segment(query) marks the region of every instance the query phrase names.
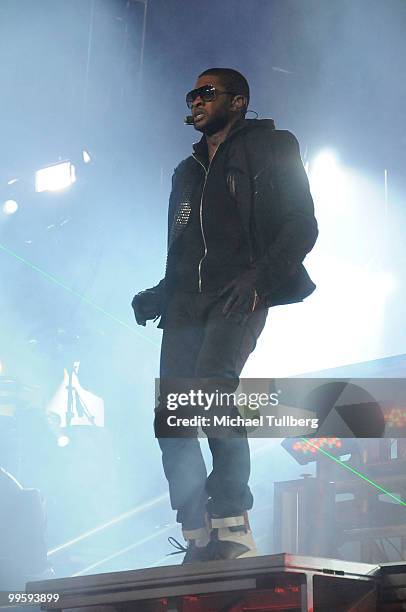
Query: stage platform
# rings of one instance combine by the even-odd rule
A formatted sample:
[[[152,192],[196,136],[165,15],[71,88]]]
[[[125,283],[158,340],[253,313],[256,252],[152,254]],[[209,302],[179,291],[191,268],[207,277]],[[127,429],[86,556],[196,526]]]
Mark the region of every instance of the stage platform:
[[[285,554],[279,554],[229,561],[216,561],[183,566],[179,565],[43,581],[27,583],[27,593],[59,593],[59,602],[42,604],[40,609],[76,612],[204,612],[262,612],[287,610],[295,612],[381,612],[385,609],[377,606],[380,584],[380,567],[368,564]],[[396,610],[392,606],[386,610]],[[391,571],[387,568],[387,577]]]

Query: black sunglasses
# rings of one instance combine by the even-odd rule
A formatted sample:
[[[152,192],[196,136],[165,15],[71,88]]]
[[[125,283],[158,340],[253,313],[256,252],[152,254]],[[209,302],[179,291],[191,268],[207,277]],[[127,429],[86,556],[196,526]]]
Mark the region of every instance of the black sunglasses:
[[[209,84],[193,90],[187,93],[186,98],[186,103],[189,109],[191,109],[194,102],[198,96],[205,102],[209,102],[214,100],[218,95],[226,94],[233,95],[238,95],[234,92],[228,91],[218,91],[214,86]]]

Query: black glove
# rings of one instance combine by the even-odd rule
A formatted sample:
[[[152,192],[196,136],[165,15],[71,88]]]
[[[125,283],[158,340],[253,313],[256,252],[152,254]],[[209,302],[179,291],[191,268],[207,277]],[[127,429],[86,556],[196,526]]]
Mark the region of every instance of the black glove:
[[[219,295],[222,296],[229,294],[228,298],[223,308],[223,314],[227,317],[232,314],[238,313],[240,314],[249,315],[255,308],[259,300],[255,286],[256,286],[256,269],[252,268],[233,280],[222,289]]]
[[[162,314],[162,296],[160,291],[156,288],[150,288],[135,295],[132,301],[132,306],[137,324],[145,326],[147,320],[156,319]]]

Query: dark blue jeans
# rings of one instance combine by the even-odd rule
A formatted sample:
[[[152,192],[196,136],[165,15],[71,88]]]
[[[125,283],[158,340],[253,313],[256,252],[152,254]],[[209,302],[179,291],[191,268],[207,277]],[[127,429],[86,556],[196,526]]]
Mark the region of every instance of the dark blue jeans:
[[[203,379],[217,379],[226,380],[226,388],[218,391],[233,392],[237,388],[241,371],[248,357],[255,347],[257,340],[265,325],[267,309],[259,307],[244,321],[237,315],[226,318],[221,311],[227,298],[219,298],[217,293],[178,293],[172,296],[167,309],[161,349],[160,375],[161,381],[161,403],[163,396],[163,380],[181,377]],[[238,516],[252,507],[253,499],[248,483],[250,472],[250,452],[245,432],[223,437],[207,437],[213,460],[213,469],[208,477],[196,430],[185,437],[173,438],[159,437],[159,419],[165,413],[160,402],[155,411],[155,429],[162,453],[163,467],[168,482],[172,508],[177,510],[177,521],[181,523],[184,529],[195,529],[203,526],[205,512],[217,517]]]

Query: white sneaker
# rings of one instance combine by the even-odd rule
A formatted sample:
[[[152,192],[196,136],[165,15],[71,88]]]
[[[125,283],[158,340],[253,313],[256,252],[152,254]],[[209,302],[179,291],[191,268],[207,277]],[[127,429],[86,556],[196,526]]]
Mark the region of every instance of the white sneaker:
[[[244,515],[220,518],[211,518],[211,541],[208,546],[211,560],[218,559],[230,559],[252,557],[258,556],[258,551],[249,524],[247,511]]]

